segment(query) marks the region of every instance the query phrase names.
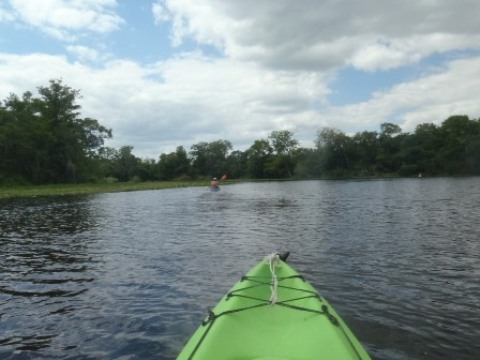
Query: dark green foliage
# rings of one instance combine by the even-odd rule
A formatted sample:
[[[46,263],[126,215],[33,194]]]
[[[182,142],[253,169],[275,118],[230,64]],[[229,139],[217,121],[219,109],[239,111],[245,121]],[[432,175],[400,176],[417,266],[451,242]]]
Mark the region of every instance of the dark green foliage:
[[[237,151],[234,151],[227,157],[226,162],[225,172],[229,177],[234,178],[240,178],[245,177],[246,171],[248,164],[248,157],[247,152]]]
[[[467,116],[451,116],[439,126],[432,124],[419,124],[413,134],[403,133],[398,125],[387,123],[381,124],[380,134],[373,132],[362,132],[350,137],[338,130],[326,128],[319,132],[316,143],[317,147],[317,160],[321,170],[315,169],[315,174],[325,177],[352,176],[382,176],[386,175],[415,176],[421,173],[428,176],[445,175],[480,175],[480,120],[470,120]]]
[[[176,151],[168,154],[161,154],[158,165],[158,176],[160,180],[171,180],[180,178],[184,178],[188,177],[191,171],[190,166],[190,161],[187,153],[183,146],[178,146]]]
[[[473,121],[469,120],[468,116],[452,116],[443,122],[439,130],[439,136],[441,144],[440,153],[444,161],[442,161],[443,172],[450,175],[460,174],[461,175],[475,173],[474,168],[474,164],[479,155],[475,150],[478,146],[480,138],[480,125],[478,121]]]
[[[19,179],[23,182],[38,184],[85,181],[92,177],[93,164],[98,156],[98,151],[103,145],[105,139],[112,137],[111,130],[100,125],[97,120],[88,118],[84,119],[79,117],[80,106],[76,104],[76,100],[79,96],[79,92],[63,85],[61,80],[51,80],[49,87],[38,87],[39,98],[34,98],[30,92],[26,92],[21,99],[12,93],[6,100],[0,110],[0,171],[6,179]]]
[[[135,175],[138,176],[138,165],[140,164],[141,160],[132,154],[133,146],[122,146],[118,152],[116,152],[113,158],[113,171],[111,175],[117,179],[122,182],[129,181],[133,179]]]
[[[76,104],[80,92],[63,85],[61,80],[52,80],[48,87],[38,87],[39,97],[35,97],[29,92],[25,92],[21,98],[12,94],[0,104],[0,184],[10,185],[78,182],[115,181],[126,182],[187,179],[219,177],[226,173],[229,178],[254,178],[263,179],[294,178],[331,178],[387,176],[416,176],[420,173],[427,176],[448,175],[480,175],[480,120],[470,119],[465,115],[451,116],[438,126],[432,123],[419,124],[413,133],[403,133],[399,125],[388,123],[380,124],[380,132],[364,131],[351,136],[337,129],[325,128],[318,131],[314,148],[301,148],[290,130],[274,131],[265,139],[258,139],[245,151],[232,151],[232,143],[227,140],[200,142],[191,146],[189,154],[182,145],[172,153],[161,154],[158,160],[138,158],[133,154],[133,146],[123,146],[118,150],[104,146],[104,141],[112,137],[112,131],[99,124],[95,119],[80,117],[80,106]]]
[[[283,131],[273,131],[269,137],[270,142],[274,152],[274,156],[269,159],[268,166],[270,175],[275,178],[288,178],[294,176],[293,171],[295,167],[294,155],[298,147],[298,141],[293,138],[293,133],[287,130]]]
[[[192,160],[193,175],[198,176],[219,177],[224,173],[227,166],[226,161],[228,153],[232,148],[231,142],[226,140],[217,140],[210,142],[202,142],[192,145],[190,153]]]
[[[247,173],[250,177],[257,178],[267,178],[269,174],[267,174],[266,164],[269,162],[272,157],[273,150],[270,146],[269,142],[264,139],[259,140],[255,140],[253,145],[246,151],[247,155]]]
[[[372,132],[364,131],[353,136],[353,142],[355,158],[355,171],[364,176],[368,176],[376,173],[376,162],[377,154],[379,149],[378,132]]]

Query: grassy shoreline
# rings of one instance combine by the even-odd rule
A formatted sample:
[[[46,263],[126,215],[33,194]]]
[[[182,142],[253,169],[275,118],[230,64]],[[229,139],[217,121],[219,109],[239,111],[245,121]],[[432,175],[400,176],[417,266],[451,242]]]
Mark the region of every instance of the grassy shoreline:
[[[0,187],[0,199],[5,198],[38,197],[43,196],[85,195],[93,194],[123,192],[166,189],[184,187],[194,187],[201,186],[208,187],[208,181],[202,181],[157,181],[153,182],[107,183],[93,183],[71,184],[37,185],[39,186],[12,186]]]
[[[208,187],[209,180],[204,180],[178,181],[162,181],[140,182],[134,182],[94,183],[66,184],[35,185],[15,186],[0,186],[0,199],[50,196],[79,195],[86,195],[106,193],[124,192],[150,190],[193,187]],[[385,176],[369,177],[325,178],[307,179],[239,179],[222,181],[221,185],[235,184],[241,182],[289,181],[308,180],[355,180],[359,181],[374,180],[384,180],[402,178],[417,178],[415,177],[401,177],[390,174]]]

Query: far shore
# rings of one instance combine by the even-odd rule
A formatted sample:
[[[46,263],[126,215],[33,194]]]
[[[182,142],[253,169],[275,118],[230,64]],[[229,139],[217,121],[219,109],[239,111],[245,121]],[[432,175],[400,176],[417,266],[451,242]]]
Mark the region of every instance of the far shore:
[[[145,182],[82,183],[74,184],[25,185],[23,186],[0,186],[0,199],[11,198],[42,197],[47,196],[82,195],[123,192],[167,189],[193,187],[203,187],[208,188],[209,180],[200,180],[155,181]],[[401,177],[389,174],[384,176],[360,177],[334,178],[302,179],[295,178],[293,179],[240,179],[221,181],[220,186],[244,182],[286,181],[311,180],[381,180],[396,179]],[[406,177],[409,178],[417,178],[415,177]]]
[[[84,195],[104,193],[125,192],[133,191],[152,190],[185,187],[203,186],[208,187],[208,181],[166,181],[144,182],[135,182],[95,183],[66,184],[17,186],[6,186],[0,187],[0,199],[5,198],[13,198],[47,196],[80,195]]]

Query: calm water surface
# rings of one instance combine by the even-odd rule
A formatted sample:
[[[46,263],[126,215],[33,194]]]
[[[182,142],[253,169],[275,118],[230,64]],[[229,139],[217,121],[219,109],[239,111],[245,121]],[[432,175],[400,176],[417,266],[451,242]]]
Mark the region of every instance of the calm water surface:
[[[72,197],[20,199],[0,199],[0,359],[174,359],[183,345],[199,324],[208,308],[214,305],[242,274],[266,255],[274,251],[291,250],[290,262],[335,306],[374,359],[480,359],[480,352],[480,178],[462,179],[421,179],[378,181],[324,181],[278,182],[224,186],[220,193],[209,193],[205,187]]]

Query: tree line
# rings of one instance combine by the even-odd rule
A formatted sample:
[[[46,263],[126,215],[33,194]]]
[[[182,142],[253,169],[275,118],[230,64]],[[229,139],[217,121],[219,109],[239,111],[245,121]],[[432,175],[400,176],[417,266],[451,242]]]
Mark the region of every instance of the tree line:
[[[397,124],[381,123],[379,131],[365,131],[350,135],[333,128],[323,128],[318,131],[312,148],[300,147],[292,132],[287,130],[274,131],[266,138],[258,139],[245,151],[234,150],[231,142],[223,139],[193,144],[188,151],[181,145],[173,152],[161,154],[158,159],[142,159],[134,155],[132,146],[127,145],[117,149],[105,146],[105,141],[112,137],[112,130],[101,125],[96,119],[80,117],[80,107],[76,102],[80,95],[79,91],[64,85],[61,80],[51,80],[48,86],[38,88],[39,96],[35,97],[31,92],[25,92],[22,97],[12,94],[0,104],[0,184],[40,184],[78,182],[121,181],[141,181],[199,179],[228,174],[229,178],[275,179],[305,178],[337,178],[399,176],[480,175],[480,119],[471,119],[466,115],[453,115],[438,125],[427,123],[418,125],[413,133],[405,133]]]

